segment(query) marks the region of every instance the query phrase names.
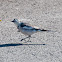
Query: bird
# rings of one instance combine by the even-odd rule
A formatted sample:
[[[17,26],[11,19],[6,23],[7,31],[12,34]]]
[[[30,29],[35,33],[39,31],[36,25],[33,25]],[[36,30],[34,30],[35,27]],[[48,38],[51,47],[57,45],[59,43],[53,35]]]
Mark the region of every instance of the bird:
[[[18,32],[24,33],[22,34],[29,36],[20,40],[22,41],[26,39],[29,38],[29,41],[30,39],[32,34],[39,32],[44,32],[49,31],[51,30],[47,30],[34,27],[30,26],[30,25],[23,22],[19,22],[18,19],[14,19],[14,20],[10,22],[13,22],[15,24],[18,30]],[[32,41],[30,41],[30,42],[31,42]]]

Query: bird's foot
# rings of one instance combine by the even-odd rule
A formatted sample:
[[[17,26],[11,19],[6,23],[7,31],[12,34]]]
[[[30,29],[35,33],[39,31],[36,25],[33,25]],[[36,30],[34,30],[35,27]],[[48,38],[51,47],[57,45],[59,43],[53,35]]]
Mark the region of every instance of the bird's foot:
[[[32,41],[27,41],[23,43],[31,42]]]
[[[19,40],[21,41],[25,40],[23,39]]]
[[[32,41],[28,41],[26,42],[30,42]]]

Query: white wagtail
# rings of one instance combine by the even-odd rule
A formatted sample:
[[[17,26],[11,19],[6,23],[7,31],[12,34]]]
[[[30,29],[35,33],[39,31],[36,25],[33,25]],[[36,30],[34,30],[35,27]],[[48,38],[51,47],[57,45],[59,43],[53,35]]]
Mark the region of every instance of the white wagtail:
[[[25,38],[29,38],[30,40],[31,35],[37,32],[38,32],[42,31],[40,32],[45,31],[43,32],[48,31],[50,30],[46,30],[42,29],[43,30],[36,28],[35,28],[26,24],[27,23],[20,22],[16,19],[15,19],[11,22],[15,22],[14,23],[16,26],[18,30],[18,32],[20,32],[24,34],[24,35],[28,35],[28,37],[21,39],[21,41],[27,39]]]

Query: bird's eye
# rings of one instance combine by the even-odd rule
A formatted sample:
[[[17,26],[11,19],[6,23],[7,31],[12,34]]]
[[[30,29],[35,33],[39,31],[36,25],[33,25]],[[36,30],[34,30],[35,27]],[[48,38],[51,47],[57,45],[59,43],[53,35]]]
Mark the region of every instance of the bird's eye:
[[[14,20],[15,20],[15,19],[14,18]]]

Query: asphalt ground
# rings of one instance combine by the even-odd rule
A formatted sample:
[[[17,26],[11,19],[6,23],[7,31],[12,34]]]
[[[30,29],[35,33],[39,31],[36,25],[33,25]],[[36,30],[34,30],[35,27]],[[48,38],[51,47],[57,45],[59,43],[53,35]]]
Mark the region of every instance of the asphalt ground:
[[[0,22],[0,62],[62,62],[62,0],[0,0],[0,20],[3,20],[1,21]],[[51,32],[39,32],[32,35],[32,37],[36,37],[34,38],[29,39],[31,40],[31,42],[25,42],[28,40],[27,38],[26,41],[20,41],[21,39],[26,37],[25,35],[20,32],[17,32],[17,29],[15,25],[11,22],[14,18],[16,18],[20,21],[26,22],[32,25],[38,26],[40,28],[51,30],[53,31]]]

